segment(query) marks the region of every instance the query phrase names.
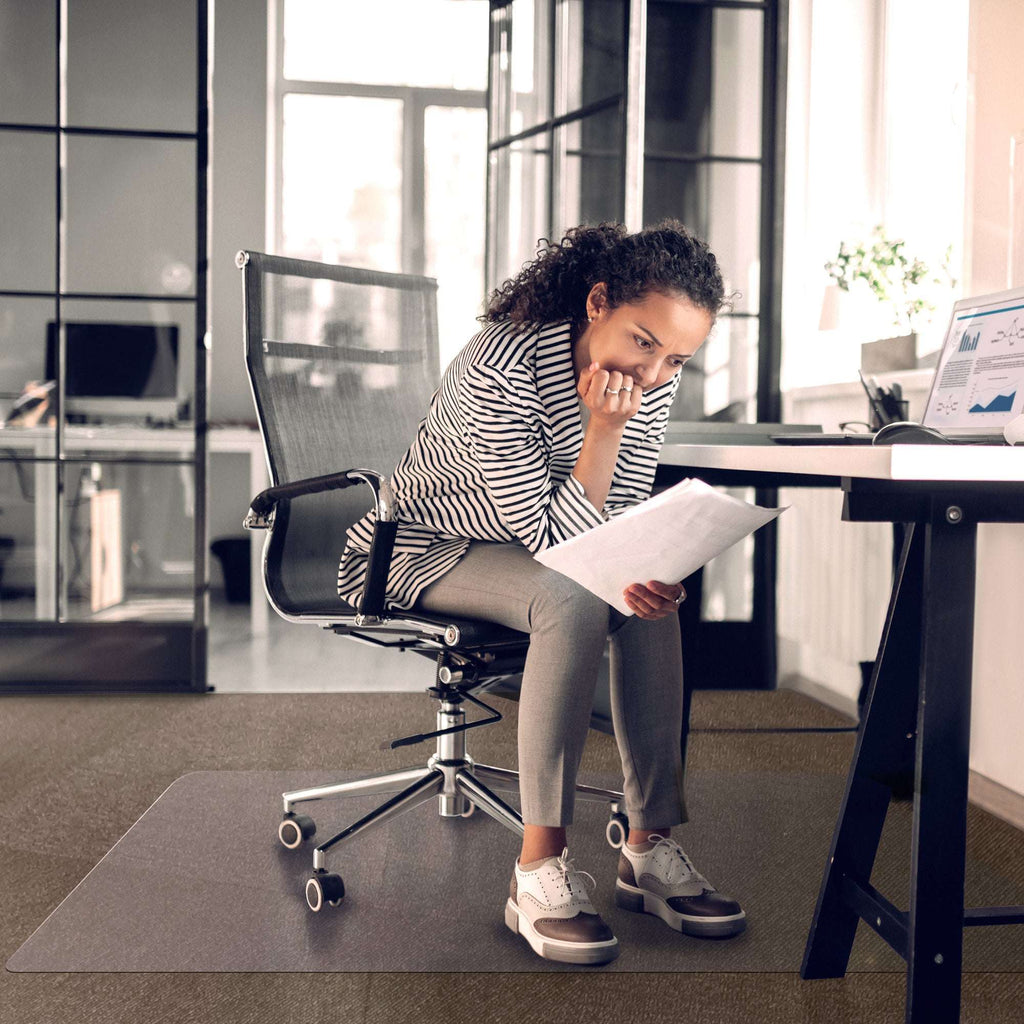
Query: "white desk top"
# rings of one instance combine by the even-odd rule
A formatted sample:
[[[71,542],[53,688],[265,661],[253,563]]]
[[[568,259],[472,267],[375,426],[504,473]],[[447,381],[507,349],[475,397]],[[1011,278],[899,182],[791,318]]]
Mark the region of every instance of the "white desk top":
[[[665,443],[660,456],[661,464],[710,469],[756,471],[802,475],[853,477],[889,480],[1024,482],[1024,446],[926,445],[907,444],[878,447],[867,445],[718,445]]]

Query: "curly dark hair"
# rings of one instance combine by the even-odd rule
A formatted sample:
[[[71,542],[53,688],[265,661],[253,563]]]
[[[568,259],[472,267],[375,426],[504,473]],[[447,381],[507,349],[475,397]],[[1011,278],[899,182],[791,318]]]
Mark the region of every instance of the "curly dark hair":
[[[524,266],[517,276],[508,280],[491,294],[482,322],[506,320],[526,325],[570,320],[578,330],[586,318],[586,300],[593,286],[600,281],[607,285],[607,297],[611,308],[638,301],[651,292],[685,296],[696,306],[715,317],[725,304],[724,283],[715,257],[705,242],[695,238],[679,221],[667,220],[631,235],[622,224],[609,223],[571,228],[558,244],[542,239],[536,258]]]

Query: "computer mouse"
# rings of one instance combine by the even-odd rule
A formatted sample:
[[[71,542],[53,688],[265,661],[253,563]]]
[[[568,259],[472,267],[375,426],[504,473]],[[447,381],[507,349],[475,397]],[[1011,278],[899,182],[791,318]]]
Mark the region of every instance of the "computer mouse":
[[[912,444],[950,444],[950,440],[936,430],[911,421],[897,421],[882,426],[876,433],[872,442],[873,445]]]

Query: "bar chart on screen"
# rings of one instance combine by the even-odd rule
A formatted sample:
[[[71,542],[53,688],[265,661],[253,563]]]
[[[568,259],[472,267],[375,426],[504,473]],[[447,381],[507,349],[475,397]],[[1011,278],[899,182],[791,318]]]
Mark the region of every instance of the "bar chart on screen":
[[[959,352],[967,352],[976,350],[980,339],[980,331],[976,331],[973,337],[966,332],[962,335],[958,349]]]

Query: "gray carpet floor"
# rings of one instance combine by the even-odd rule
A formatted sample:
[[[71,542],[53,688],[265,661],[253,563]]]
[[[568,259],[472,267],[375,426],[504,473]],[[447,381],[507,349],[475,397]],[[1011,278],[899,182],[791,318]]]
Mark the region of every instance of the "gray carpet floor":
[[[0,718],[0,884],[5,895],[1,949],[5,962],[172,782],[192,771],[299,771],[312,774],[409,764],[410,751],[379,752],[381,738],[422,730],[430,711],[419,694],[177,697],[5,697]],[[647,973],[491,973],[474,971],[472,948],[438,973],[351,971],[338,963],[337,973],[141,974],[4,974],[0,979],[0,1020],[7,1024],[49,1021],[356,1021],[564,1021],[568,1015],[590,1020],[649,1021],[665,1013],[696,1022],[902,1021],[903,976],[886,971],[853,973],[843,979],[803,983],[794,971]],[[699,694],[688,762],[695,779],[702,773],[779,772],[841,780],[852,752],[852,733],[750,731],[773,695]],[[969,857],[993,877],[1024,887],[1024,855],[1019,832],[980,811],[972,810],[969,826]],[[962,1020],[990,1024],[1019,1020],[1024,991],[1021,972],[965,973]],[[476,756],[498,764],[515,764],[515,706],[501,701],[507,720],[474,736]],[[584,757],[584,772],[614,772],[617,758],[612,739],[593,733]],[[746,695],[751,716],[742,715]]]

